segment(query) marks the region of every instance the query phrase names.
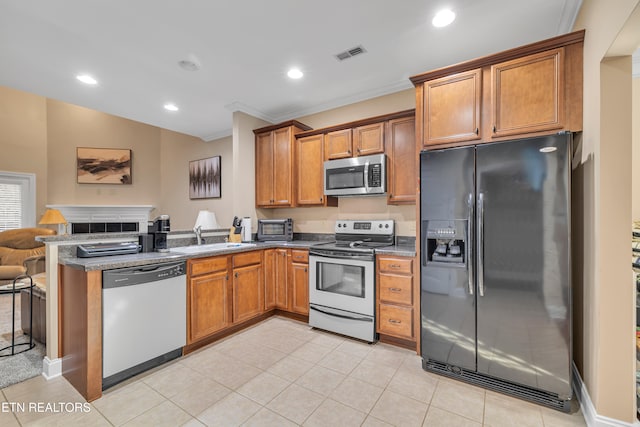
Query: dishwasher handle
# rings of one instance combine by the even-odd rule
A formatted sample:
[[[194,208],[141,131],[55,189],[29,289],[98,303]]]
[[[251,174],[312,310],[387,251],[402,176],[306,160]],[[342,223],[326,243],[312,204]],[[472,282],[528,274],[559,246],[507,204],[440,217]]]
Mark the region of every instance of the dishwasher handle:
[[[186,264],[184,261],[150,265],[138,267],[109,270],[103,271],[102,284],[103,289],[115,288],[159,281],[185,275],[186,273]]]

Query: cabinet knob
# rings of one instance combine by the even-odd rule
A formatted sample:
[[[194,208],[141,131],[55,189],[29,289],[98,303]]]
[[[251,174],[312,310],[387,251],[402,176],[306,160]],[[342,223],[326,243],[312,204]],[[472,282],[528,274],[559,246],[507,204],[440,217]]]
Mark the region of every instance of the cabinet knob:
[[[475,132],[476,135],[480,134],[479,133],[479,129],[480,128],[476,127]]]
[[[496,131],[496,125],[493,125],[493,133],[497,132]]]
[[[393,194],[390,193],[389,196],[390,200],[391,199],[393,198]]]
[[[323,199],[321,196],[319,200],[320,200],[321,203],[323,200]]]
[[[238,274],[237,271],[235,274],[235,278],[238,278]]]
[[[226,275],[225,280],[228,281],[229,277],[230,276]]]
[[[351,154],[351,150],[347,150],[347,153],[350,154]]]
[[[308,270],[305,266],[304,271],[305,272],[309,271]]]
[[[361,149],[359,148],[357,148],[357,152],[360,153],[361,151]]]

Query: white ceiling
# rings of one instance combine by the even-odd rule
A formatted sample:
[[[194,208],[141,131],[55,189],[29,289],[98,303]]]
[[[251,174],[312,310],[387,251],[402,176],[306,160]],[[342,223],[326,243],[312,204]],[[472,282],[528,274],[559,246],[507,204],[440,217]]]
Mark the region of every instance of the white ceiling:
[[[275,123],[412,87],[408,76],[570,32],[582,0],[545,0],[527,1],[501,0],[269,0],[137,0],[133,1],[75,0],[0,0],[0,84],[51,98],[210,140],[231,134],[232,111],[242,111]],[[435,29],[429,21],[441,6],[448,6],[458,15],[452,26]],[[368,52],[341,62],[333,55],[361,44]],[[200,71],[185,71],[176,64],[181,60],[195,57],[201,64]],[[74,78],[78,73],[90,73],[100,82],[96,87],[85,86]],[[290,80],[285,72],[294,65],[306,73],[301,80]],[[174,102],[181,110],[172,113],[162,109],[166,102]]]

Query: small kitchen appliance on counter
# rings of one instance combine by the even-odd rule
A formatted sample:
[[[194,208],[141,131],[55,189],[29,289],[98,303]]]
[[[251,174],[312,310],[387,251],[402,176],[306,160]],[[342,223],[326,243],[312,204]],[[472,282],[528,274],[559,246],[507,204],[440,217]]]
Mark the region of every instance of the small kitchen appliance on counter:
[[[285,219],[258,219],[257,240],[260,241],[293,241],[293,221],[290,217]]]
[[[149,234],[153,235],[153,250],[157,252],[168,252],[169,250],[167,244],[167,235],[170,230],[170,219],[169,215],[161,215],[155,218],[149,226],[148,230]]]
[[[316,327],[371,342],[376,341],[375,324],[375,248],[394,245],[394,220],[338,220],[335,225],[335,242],[313,245],[309,251],[309,325]]]

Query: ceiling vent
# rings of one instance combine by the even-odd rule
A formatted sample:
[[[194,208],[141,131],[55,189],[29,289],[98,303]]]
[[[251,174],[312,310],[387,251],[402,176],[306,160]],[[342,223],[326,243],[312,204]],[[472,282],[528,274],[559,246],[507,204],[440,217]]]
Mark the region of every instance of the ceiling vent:
[[[355,47],[339,53],[335,55],[336,58],[341,61],[366,52],[366,49],[361,45],[356,47]]]

